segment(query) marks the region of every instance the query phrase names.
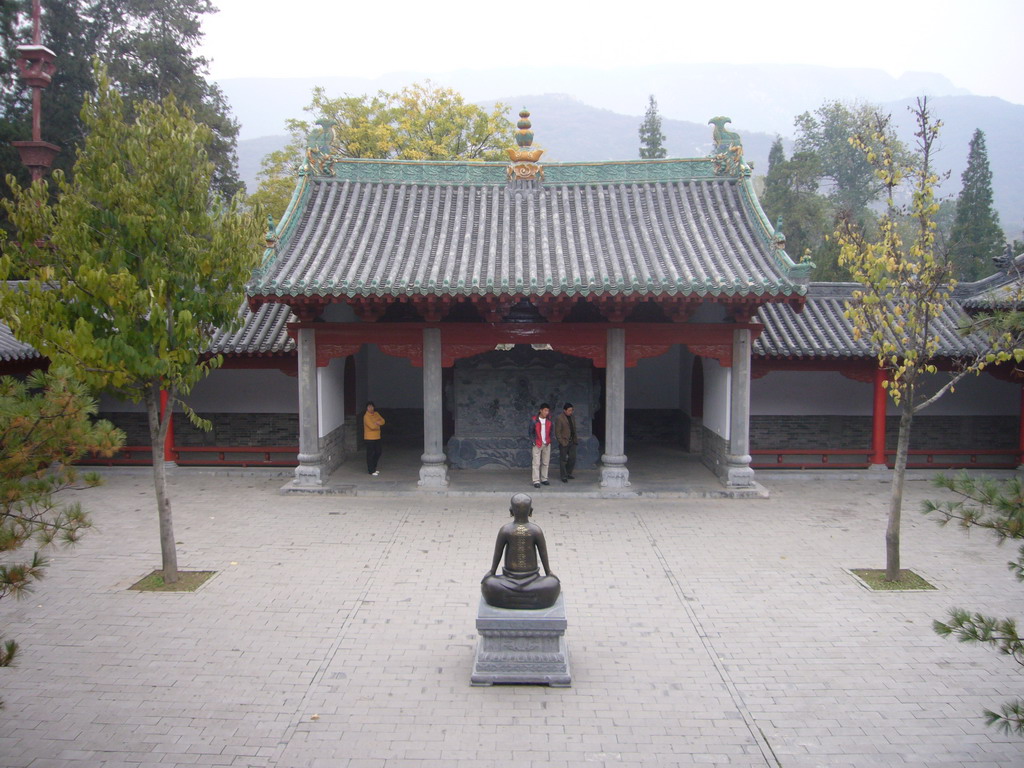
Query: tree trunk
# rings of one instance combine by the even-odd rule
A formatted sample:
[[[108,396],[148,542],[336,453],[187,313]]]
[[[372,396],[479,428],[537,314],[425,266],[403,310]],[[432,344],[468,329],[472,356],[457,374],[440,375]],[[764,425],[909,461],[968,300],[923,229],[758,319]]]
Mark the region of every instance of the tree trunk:
[[[163,577],[166,584],[178,582],[178,569],[170,501],[167,495],[165,457],[164,445],[167,426],[167,415],[161,419],[160,408],[160,388],[156,383],[147,389],[145,400],[149,424],[155,492],[158,510]]]
[[[892,480],[888,524],[886,532],[886,581],[898,581],[900,574],[900,530],[903,495],[912,423],[914,411],[912,397],[905,397],[902,404],[897,447]]]

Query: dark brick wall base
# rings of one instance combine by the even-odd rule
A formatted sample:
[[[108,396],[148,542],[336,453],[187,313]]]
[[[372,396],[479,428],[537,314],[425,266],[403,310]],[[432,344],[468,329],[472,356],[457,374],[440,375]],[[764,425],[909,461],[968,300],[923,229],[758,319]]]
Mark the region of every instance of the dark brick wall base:
[[[702,463],[707,467],[718,477],[724,481],[727,477],[727,465],[728,441],[707,428],[703,428],[701,437],[702,449]]]
[[[298,415],[293,413],[222,413],[218,414],[200,414],[213,423],[212,431],[205,432],[194,427],[185,416],[176,414],[174,420],[175,444],[186,447],[225,446],[270,446],[297,445],[299,432]],[[126,433],[126,444],[148,446],[150,442],[149,432],[146,414],[139,412],[110,412],[99,414],[100,418],[107,419]]]
[[[752,449],[835,449],[868,450],[871,444],[871,418],[867,416],[780,416],[756,415],[751,417],[750,440]],[[175,444],[185,447],[297,445],[298,441],[298,415],[293,413],[224,413],[202,415],[214,423],[211,432],[198,431],[184,416],[175,415]],[[1018,418],[1002,416],[929,416],[921,413],[914,420],[911,447],[918,450],[965,449],[1014,449],[1018,442]],[[678,444],[690,448],[690,418],[676,409],[629,410],[625,419],[627,440]],[[423,435],[422,409],[386,409],[384,439],[393,444],[422,445]],[[150,445],[145,413],[136,412],[109,412],[99,414],[126,432],[126,445]],[[724,454],[726,441],[703,428],[701,437],[712,435],[712,447],[704,446],[705,464],[708,456]],[[886,449],[895,450],[899,418],[887,417],[886,430]],[[331,438],[332,449],[351,451],[352,436],[345,438],[340,434]],[[362,449],[361,415],[357,414],[350,428],[358,439],[357,451]]]
[[[872,420],[870,416],[756,416],[751,416],[750,439],[752,449],[840,449],[865,450],[871,447]],[[914,417],[911,434],[911,449],[920,450],[960,449],[969,450],[994,449],[1014,449],[1018,440],[1018,418],[1002,416],[931,416],[923,413]],[[889,416],[886,421],[886,448],[895,451],[899,426],[899,416]]]

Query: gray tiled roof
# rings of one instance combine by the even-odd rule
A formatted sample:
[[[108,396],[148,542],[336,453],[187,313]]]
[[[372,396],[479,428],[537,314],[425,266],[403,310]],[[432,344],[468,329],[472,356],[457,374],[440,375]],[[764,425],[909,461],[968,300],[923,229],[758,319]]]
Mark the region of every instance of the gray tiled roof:
[[[637,182],[636,170],[668,174],[673,164],[645,167],[643,163],[590,164],[573,174],[571,164],[544,166],[549,179],[537,189],[520,192],[495,181],[450,182],[451,163],[440,169],[450,176],[418,183],[405,180],[416,169],[403,164],[401,181],[340,179],[349,167],[356,177],[375,167],[349,161],[337,164],[334,177],[303,176],[291,209],[278,228],[282,238],[248,287],[249,295],[346,297],[398,295],[558,295],[644,294],[788,297],[803,294],[804,287],[791,279],[792,262],[771,241],[771,232],[746,179],[713,176]],[[613,171],[620,181],[598,180]],[[677,164],[688,174],[698,166]],[[478,178],[491,168],[475,168]]]
[[[40,355],[34,348],[15,339],[9,328],[6,324],[0,323],[0,361],[9,362],[36,359],[41,359]]]
[[[1013,258],[1013,260],[1003,264],[999,272],[975,282],[960,283],[956,286],[953,296],[965,310],[971,312],[998,311],[1020,306],[1024,295],[1024,253]]]
[[[292,352],[295,347],[294,341],[286,334],[286,323],[298,321],[287,305],[268,303],[260,306],[255,313],[246,305],[239,309],[243,319],[242,327],[231,335],[218,330],[211,339],[210,352],[214,354],[235,355],[264,355]]]
[[[246,306],[239,308],[244,322],[240,329],[230,335],[218,330],[214,335],[209,350],[212,354],[222,354],[228,356],[260,356],[292,353],[295,347],[294,341],[287,335],[286,324],[297,320],[286,304],[265,304],[254,313]],[[16,340],[7,325],[0,322],[0,361],[5,362],[32,359],[42,360],[41,355],[32,347]]]
[[[851,323],[844,316],[846,302],[858,285],[853,283],[819,283],[809,286],[805,307],[799,314],[787,305],[771,304],[759,307],[757,319],[764,325],[764,329],[753,345],[753,356],[765,358],[841,359],[874,357],[870,347],[864,340],[855,340]],[[951,302],[936,325],[941,339],[938,356],[947,357],[971,356],[981,349],[981,340],[975,337],[965,337],[958,331],[967,318],[957,302]]]

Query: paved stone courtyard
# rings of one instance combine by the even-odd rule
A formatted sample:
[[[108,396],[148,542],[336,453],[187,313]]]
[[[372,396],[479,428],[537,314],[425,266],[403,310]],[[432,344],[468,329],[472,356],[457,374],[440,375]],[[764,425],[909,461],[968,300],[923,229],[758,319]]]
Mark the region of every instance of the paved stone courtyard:
[[[585,499],[535,492],[536,521],[544,527],[566,598],[573,687],[470,687],[478,588],[508,504],[492,496],[281,496],[282,474],[217,475],[185,469],[173,473],[172,494],[181,567],[219,572],[195,594],[137,593],[126,588],[160,563],[156,519],[149,472],[110,469],[105,487],[77,493],[98,524],[73,551],[54,551],[47,576],[27,600],[0,602],[2,632],[23,646],[17,667],[0,670],[0,765],[13,767],[90,766],[250,766],[254,768],[391,768],[729,765],[761,767],[1024,766],[1024,740],[1004,736],[982,724],[981,710],[1024,693],[1024,677],[1015,663],[988,650],[940,639],[929,626],[953,605],[1024,618],[1024,591],[1005,566],[1014,549],[995,546],[990,536],[941,527],[916,512],[922,498],[936,495],[923,479],[909,482],[903,537],[903,561],[940,588],[933,592],[883,594],[867,591],[844,568],[881,566],[888,485],[875,475],[760,473],[769,499]]]

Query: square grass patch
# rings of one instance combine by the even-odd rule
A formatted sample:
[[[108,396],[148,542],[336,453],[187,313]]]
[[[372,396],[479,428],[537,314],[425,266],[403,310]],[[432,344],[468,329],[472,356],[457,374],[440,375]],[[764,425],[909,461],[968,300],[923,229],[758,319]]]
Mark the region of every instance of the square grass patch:
[[[874,591],[926,591],[937,589],[921,576],[908,569],[900,569],[898,581],[886,581],[885,577],[886,573],[885,569],[850,569],[849,572],[865,587]]]
[[[130,590],[150,592],[193,592],[197,590],[217,573],[215,571],[178,571],[179,578],[177,582],[169,584],[165,583],[162,570],[155,570],[129,587]]]

